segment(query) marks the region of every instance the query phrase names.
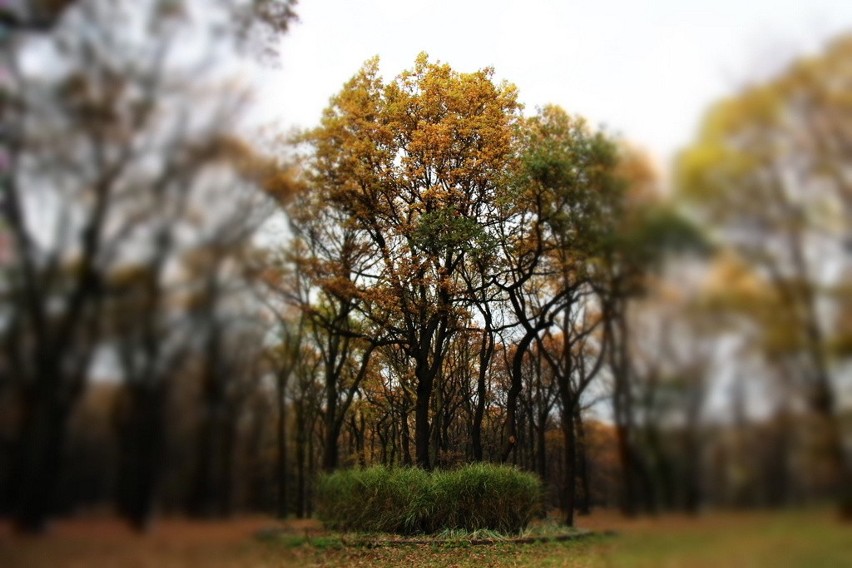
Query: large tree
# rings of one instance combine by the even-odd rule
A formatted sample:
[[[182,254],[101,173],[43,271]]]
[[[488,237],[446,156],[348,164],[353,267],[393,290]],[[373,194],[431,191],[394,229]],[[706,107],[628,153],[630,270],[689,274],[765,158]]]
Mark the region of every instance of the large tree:
[[[417,465],[429,468],[429,410],[434,384],[441,371],[449,340],[465,319],[466,287],[461,276],[462,265],[489,242],[489,222],[511,159],[513,129],[519,107],[513,86],[493,83],[490,69],[461,74],[447,65],[430,62],[424,53],[416,59],[414,68],[386,83],[380,78],[377,58],[366,63],[332,100],[319,126],[304,137],[312,149],[306,175],[312,188],[327,205],[346,213],[344,223],[370,244],[373,261],[354,281],[363,302],[358,307],[365,319],[381,327],[406,354],[414,368],[416,387],[415,412],[415,448]]]

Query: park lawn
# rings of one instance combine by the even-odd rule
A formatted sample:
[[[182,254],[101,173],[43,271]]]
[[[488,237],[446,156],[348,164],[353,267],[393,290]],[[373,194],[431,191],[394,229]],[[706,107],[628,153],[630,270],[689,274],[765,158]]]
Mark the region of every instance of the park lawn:
[[[257,539],[253,535],[258,530],[276,524],[273,520],[256,518],[224,522],[196,523],[174,520],[162,520],[148,536],[137,536],[115,521],[72,521],[58,524],[53,533],[42,538],[19,538],[0,530],[0,566],[11,568],[70,567],[158,567],[249,568],[307,566],[403,566],[407,568],[451,566],[500,567],[505,566],[628,567],[829,567],[852,566],[852,526],[837,523],[829,511],[776,513],[712,513],[696,519],[679,516],[665,516],[628,521],[607,512],[580,519],[580,525],[595,530],[617,530],[618,536],[596,536],[578,541],[519,544],[470,545],[457,542],[449,545],[427,544],[369,547],[342,546],[339,536],[317,532],[314,525],[289,523],[293,537]]]
[[[613,566],[629,568],[665,567],[769,567],[773,568],[796,567],[835,567],[852,566],[852,525],[840,523],[832,512],[824,511],[761,513],[717,513],[697,519],[671,516],[654,519],[622,523],[622,537],[613,540],[607,555]]]

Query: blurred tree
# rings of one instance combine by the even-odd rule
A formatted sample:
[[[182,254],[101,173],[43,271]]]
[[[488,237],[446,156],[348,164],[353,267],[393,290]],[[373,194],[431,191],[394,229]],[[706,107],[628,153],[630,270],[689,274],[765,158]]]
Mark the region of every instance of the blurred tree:
[[[849,166],[852,156],[852,73],[852,38],[846,36],[833,41],[821,55],[796,61],[780,75],[764,83],[751,86],[712,107],[696,140],[680,157],[678,171],[680,193],[693,202],[705,221],[772,285],[784,312],[784,340],[787,344],[785,364],[809,409],[822,421],[819,436],[825,458],[831,462],[844,513],[852,519],[852,465],[845,449],[838,414],[835,368],[828,350],[836,324],[827,313],[833,302],[825,292],[844,282],[849,276],[848,244],[852,219],[852,183]]]
[[[14,30],[31,32],[42,31],[47,31],[52,28],[65,10],[78,0],[20,0],[16,2],[12,0],[7,0],[0,8],[0,25]]]
[[[244,102],[243,93],[214,82],[211,64],[244,44],[234,41],[249,25],[282,30],[291,19],[290,2],[222,0],[212,5],[191,0],[148,0],[143,2],[84,0],[71,3],[32,3],[13,13],[18,24],[7,55],[9,84],[3,103],[6,156],[2,214],[12,251],[4,291],[0,375],[16,392],[20,413],[12,477],[18,527],[28,531],[39,531],[51,512],[69,417],[95,368],[107,371],[102,354],[112,348],[120,352],[121,371],[128,384],[122,439],[128,442],[125,463],[153,465],[156,454],[156,409],[162,401],[161,383],[173,372],[177,352],[174,337],[163,332],[187,305],[164,291],[181,279],[207,272],[202,266],[184,264],[189,251],[227,251],[233,264],[258,221],[256,188],[268,181],[270,163],[256,158],[235,140],[236,117]],[[131,489],[121,509],[141,526],[149,510],[151,474],[131,465],[123,470],[137,478],[125,486]],[[207,32],[223,23],[231,33],[220,35],[217,44],[206,44]],[[215,259],[210,272],[218,272],[223,255],[196,253],[195,258]],[[29,25],[47,32],[37,40],[26,33]],[[114,291],[133,289],[122,300],[113,302]],[[190,326],[203,320],[187,314]]]
[[[275,375],[275,400],[277,413],[276,434],[276,475],[277,515],[281,518],[286,518],[289,511],[289,489],[287,481],[288,466],[287,401],[288,384],[296,367],[301,346],[302,326],[301,320],[297,326],[287,321],[284,327],[280,344],[273,349],[270,355]]]
[[[639,447],[636,408],[639,386],[634,361],[634,335],[632,328],[631,306],[646,293],[654,274],[659,273],[674,254],[685,252],[701,252],[707,250],[707,242],[696,226],[679,212],[674,205],[663,199],[659,191],[659,178],[647,156],[633,148],[624,145],[619,155],[617,176],[624,185],[622,199],[611,204],[619,211],[613,216],[619,220],[607,237],[600,256],[601,273],[597,287],[604,319],[605,334],[609,342],[608,365],[613,377],[612,398],[616,434],[623,477],[622,511],[629,515],[637,513],[641,503],[647,509],[652,508],[652,479]]]

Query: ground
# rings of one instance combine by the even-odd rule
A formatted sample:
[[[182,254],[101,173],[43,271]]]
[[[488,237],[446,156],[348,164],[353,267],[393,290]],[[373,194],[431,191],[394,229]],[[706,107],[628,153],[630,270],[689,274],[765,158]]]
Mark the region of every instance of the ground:
[[[0,567],[55,568],[159,567],[250,568],[305,566],[425,566],[486,566],[647,567],[831,567],[852,566],[852,526],[840,524],[830,511],[798,511],[778,513],[711,513],[695,518],[669,515],[630,521],[610,512],[599,512],[579,520],[579,526],[596,531],[616,531],[617,535],[602,535],[575,541],[526,544],[465,545],[458,542],[448,545],[423,544],[372,548],[340,546],[340,539],[325,532],[313,521],[290,521],[284,525],[269,518],[256,517],[204,523],[164,518],[155,523],[148,535],[136,535],[115,519],[93,517],[56,522],[45,537],[21,537],[13,534],[8,524],[0,524]],[[273,528],[285,528],[290,537],[257,538],[257,533]]]

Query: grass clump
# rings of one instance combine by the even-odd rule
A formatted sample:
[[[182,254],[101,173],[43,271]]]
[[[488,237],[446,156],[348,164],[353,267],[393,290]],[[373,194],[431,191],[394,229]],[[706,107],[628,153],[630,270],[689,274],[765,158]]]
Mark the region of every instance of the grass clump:
[[[536,476],[511,467],[488,464],[473,464],[455,470],[428,472],[414,468],[388,468],[379,466],[363,469],[342,470],[322,477],[319,483],[318,500],[318,515],[328,528],[341,531],[384,532],[406,535],[447,531],[494,531],[505,534],[521,532],[534,515],[540,502],[541,484]]]
[[[524,529],[533,516],[540,502],[541,484],[536,476],[510,467],[479,463],[454,470],[433,474],[433,485],[435,510],[430,519],[433,524],[432,531],[451,529],[469,531],[488,530],[503,533],[517,533]]]
[[[430,481],[428,472],[414,468],[391,469],[381,466],[362,469],[341,470],[321,477],[319,484],[317,514],[328,528],[341,531],[384,532],[403,534],[412,534],[419,531],[424,521],[423,514],[428,508],[424,501],[430,494]]]

